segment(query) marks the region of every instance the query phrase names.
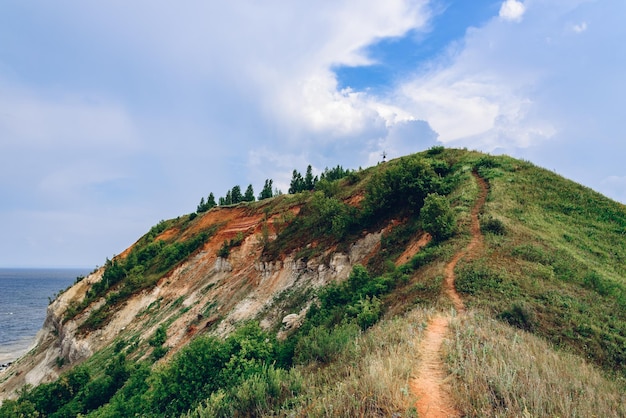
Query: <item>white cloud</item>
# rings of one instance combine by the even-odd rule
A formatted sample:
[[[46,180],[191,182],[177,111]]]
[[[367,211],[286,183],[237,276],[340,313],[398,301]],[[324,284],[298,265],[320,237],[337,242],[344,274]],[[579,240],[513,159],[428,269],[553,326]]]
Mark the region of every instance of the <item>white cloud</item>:
[[[626,37],[626,31],[618,15],[626,12],[626,3],[616,0],[606,3],[585,0],[565,1],[536,0],[532,4],[532,13],[524,13],[524,25],[509,25],[501,15],[480,27],[468,31],[460,47],[443,61],[436,62],[400,85],[390,100],[410,113],[413,118],[427,121],[443,142],[451,146],[462,146],[526,158],[606,193],[613,198],[625,201],[624,192],[618,188],[600,184],[601,179],[616,174],[621,178],[624,165],[618,156],[626,154],[626,142],[619,140],[623,124],[618,109],[623,109],[626,89],[622,74],[626,69],[626,44],[614,40]],[[586,32],[584,37],[570,36],[576,30]],[[585,22],[574,25],[570,22]]]
[[[583,21],[582,23],[572,25],[572,30],[576,33],[581,33],[586,31],[588,27],[587,28],[587,23]]]
[[[519,22],[522,18],[525,12],[525,7],[523,3],[519,1],[515,0],[507,0],[502,3],[499,13],[500,17],[505,20]]]

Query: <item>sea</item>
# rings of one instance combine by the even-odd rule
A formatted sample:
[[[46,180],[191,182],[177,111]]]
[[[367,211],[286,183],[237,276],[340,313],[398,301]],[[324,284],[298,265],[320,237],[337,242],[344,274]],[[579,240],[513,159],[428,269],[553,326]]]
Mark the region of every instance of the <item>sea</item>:
[[[0,366],[15,360],[28,351],[34,344],[37,333],[41,329],[45,319],[47,307],[57,294],[66,289],[75,282],[77,277],[86,275],[91,271],[87,269],[48,269],[0,268]]]

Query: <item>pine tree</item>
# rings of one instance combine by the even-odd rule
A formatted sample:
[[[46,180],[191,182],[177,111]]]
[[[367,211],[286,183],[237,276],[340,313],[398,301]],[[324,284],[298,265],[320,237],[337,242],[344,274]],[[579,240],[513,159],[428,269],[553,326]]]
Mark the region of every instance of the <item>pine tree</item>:
[[[289,194],[293,194],[298,193],[304,190],[304,180],[301,175],[298,171],[294,169],[292,175],[292,179],[290,183],[290,187],[288,192]]]
[[[236,204],[241,202],[243,198],[243,196],[241,192],[241,189],[239,185],[237,185],[232,188],[231,192],[232,204]]]
[[[315,185],[315,180],[312,173],[312,166],[308,165],[304,179],[304,181],[303,186],[304,190],[313,190]]]
[[[261,200],[273,197],[272,187],[273,181],[272,179],[266,179],[264,185],[264,186],[257,200]]]
[[[255,201],[254,191],[252,186],[250,183],[247,188],[243,197],[243,201],[246,202],[251,202]]]
[[[233,204],[232,194],[231,190],[228,190],[226,195],[224,199],[224,205],[229,205]]]
[[[215,198],[213,193],[211,192],[208,197],[206,204],[208,207],[208,209],[210,209],[215,206],[216,206],[216,203]]]
[[[197,211],[198,213],[205,212],[206,210],[205,208],[206,204],[203,196],[200,201],[200,202],[197,207]]]

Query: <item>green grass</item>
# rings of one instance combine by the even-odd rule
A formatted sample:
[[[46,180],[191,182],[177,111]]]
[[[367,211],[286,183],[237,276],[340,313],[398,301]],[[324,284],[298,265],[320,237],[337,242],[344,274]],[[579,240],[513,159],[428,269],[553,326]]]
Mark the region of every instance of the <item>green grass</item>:
[[[554,345],[588,358],[609,372],[626,378],[626,270],[623,262],[626,258],[626,210],[623,205],[613,202],[590,190],[533,165],[506,157],[481,157],[477,164],[482,175],[489,180],[490,192],[481,220],[485,236],[485,249],[479,258],[462,260],[457,267],[457,289],[463,293],[469,305],[487,308],[494,316],[544,337]],[[519,320],[520,313],[526,313],[528,323]],[[494,227],[493,219],[499,220]]]

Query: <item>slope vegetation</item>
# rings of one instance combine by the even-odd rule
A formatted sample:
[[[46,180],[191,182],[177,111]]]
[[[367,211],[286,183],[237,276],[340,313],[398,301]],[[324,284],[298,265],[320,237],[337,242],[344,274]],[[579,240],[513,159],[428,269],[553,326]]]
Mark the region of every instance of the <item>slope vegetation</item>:
[[[583,416],[589,411],[616,416],[624,415],[626,370],[626,207],[530,163],[505,157],[438,147],[318,184],[314,191],[212,209],[159,223],[130,248],[60,295],[52,304],[37,347],[0,376],[1,416],[190,416],[355,416],[430,415],[424,392],[411,389],[427,363],[432,363],[449,412],[463,416]],[[430,354],[426,348],[436,323],[442,323]],[[536,371],[525,372],[529,358],[536,362]],[[566,378],[566,390],[557,383]]]

